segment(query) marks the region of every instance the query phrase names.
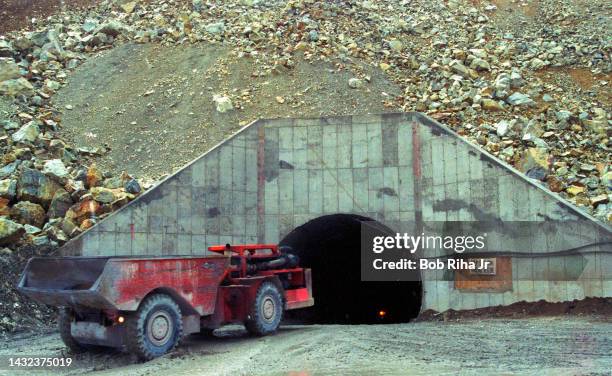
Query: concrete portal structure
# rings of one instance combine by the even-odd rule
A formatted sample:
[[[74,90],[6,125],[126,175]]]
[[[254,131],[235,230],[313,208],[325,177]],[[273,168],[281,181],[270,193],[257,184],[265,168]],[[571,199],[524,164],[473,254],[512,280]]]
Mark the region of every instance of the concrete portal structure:
[[[551,257],[510,257],[498,266],[505,274],[505,283],[473,286],[435,271],[423,273],[423,310],[467,309],[522,301],[563,301],[589,297],[612,297],[612,263],[609,244],[600,244],[611,236],[609,228],[586,215],[507,165],[461,138],[448,128],[419,113],[398,113],[393,114],[297,119],[258,120],[249,125],[63,247],[63,254],[98,255],[179,255],[204,254],[209,245],[229,243],[278,242],[294,229],[322,216],[340,213],[353,214],[374,219],[397,231],[403,230],[396,225],[402,221],[418,223],[430,221],[578,221],[571,231],[560,234],[543,234],[539,242],[511,239],[506,245],[511,249],[523,252],[553,252],[594,243],[588,254],[570,255],[551,253]]]

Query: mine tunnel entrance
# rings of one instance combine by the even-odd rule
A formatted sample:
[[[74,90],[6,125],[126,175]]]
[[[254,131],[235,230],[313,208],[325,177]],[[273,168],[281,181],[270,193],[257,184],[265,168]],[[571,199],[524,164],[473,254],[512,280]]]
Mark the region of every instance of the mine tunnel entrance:
[[[345,324],[363,324],[408,322],[417,316],[421,307],[422,289],[421,282],[405,282],[401,281],[385,282],[369,282],[361,281],[360,254],[361,222],[373,219],[356,215],[344,214],[336,214],[316,218],[297,228],[287,235],[279,244],[291,247],[300,258],[301,266],[312,268],[313,292],[315,299],[315,307],[291,312],[288,318],[295,321],[310,323]],[[386,235],[394,233],[391,229],[377,222],[377,228]]]

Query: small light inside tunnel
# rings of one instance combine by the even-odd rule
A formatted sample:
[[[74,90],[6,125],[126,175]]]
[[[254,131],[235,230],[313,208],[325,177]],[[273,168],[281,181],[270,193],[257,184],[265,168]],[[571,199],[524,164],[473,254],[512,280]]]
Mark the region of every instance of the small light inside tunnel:
[[[380,318],[384,318],[386,315],[386,311],[384,310],[379,310],[378,314]]]
[[[120,324],[124,323],[125,319],[123,316],[118,316],[117,321]]]

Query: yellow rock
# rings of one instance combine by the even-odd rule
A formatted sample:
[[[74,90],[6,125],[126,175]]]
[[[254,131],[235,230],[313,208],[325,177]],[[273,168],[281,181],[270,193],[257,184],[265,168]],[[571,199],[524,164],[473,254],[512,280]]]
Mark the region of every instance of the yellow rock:
[[[586,188],[584,187],[573,185],[566,189],[566,192],[573,196],[585,192]]]
[[[137,4],[137,1],[131,1],[120,5],[121,7],[124,11],[125,12],[129,14],[133,12],[134,11]]]

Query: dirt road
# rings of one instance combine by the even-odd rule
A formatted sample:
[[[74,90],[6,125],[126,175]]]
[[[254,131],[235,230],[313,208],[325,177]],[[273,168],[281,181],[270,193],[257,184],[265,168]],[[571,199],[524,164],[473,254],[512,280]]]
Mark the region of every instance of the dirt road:
[[[274,336],[259,338],[249,337],[241,327],[230,327],[216,332],[214,338],[190,337],[172,354],[147,363],[137,363],[131,356],[116,352],[109,352],[77,356],[73,367],[66,373],[75,375],[86,373],[101,375],[143,375],[156,374],[179,375],[390,375],[498,374],[519,375],[525,374],[550,375],[608,375],[612,365],[612,323],[608,320],[578,317],[552,317],[511,320],[471,320],[459,322],[423,322],[411,324],[346,326],[334,325],[285,326]],[[2,344],[0,356],[15,355],[61,356],[64,348],[57,333],[39,336],[15,338]],[[0,374],[10,374],[5,369]]]

